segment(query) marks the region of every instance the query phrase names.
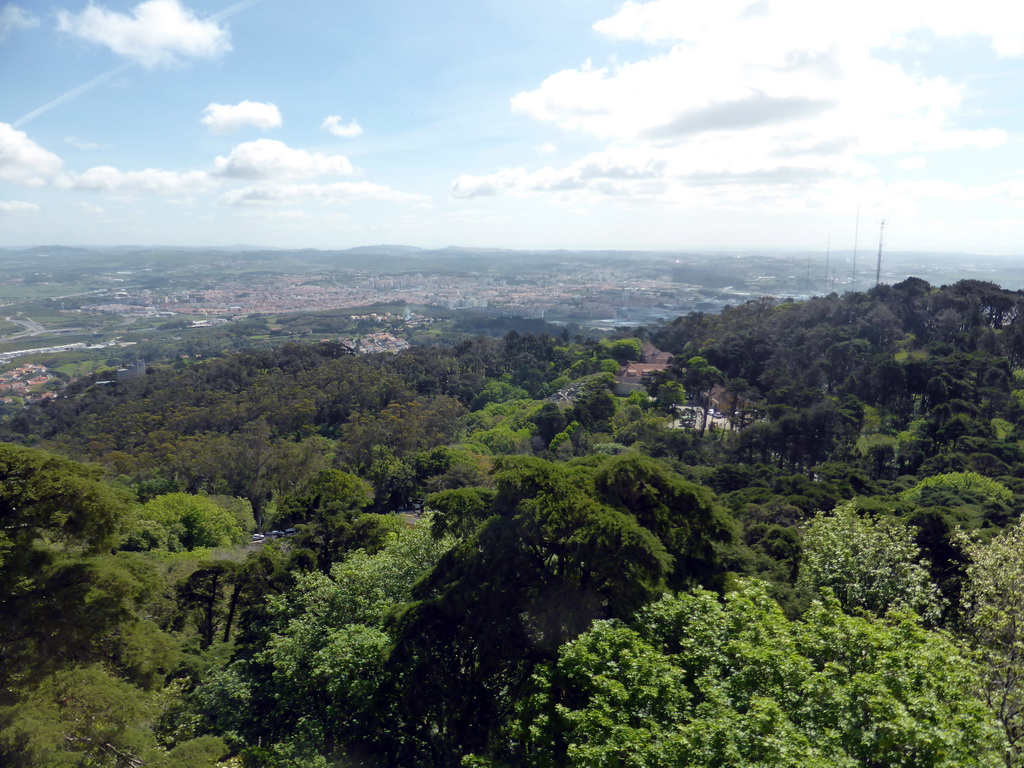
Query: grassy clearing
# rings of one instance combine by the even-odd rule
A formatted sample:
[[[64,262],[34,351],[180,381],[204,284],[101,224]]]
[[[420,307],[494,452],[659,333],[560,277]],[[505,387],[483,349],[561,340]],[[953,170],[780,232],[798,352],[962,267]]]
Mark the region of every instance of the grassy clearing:
[[[93,360],[83,360],[62,365],[56,368],[58,372],[63,373],[73,378],[85,376],[99,369],[108,367],[104,360],[95,359]]]

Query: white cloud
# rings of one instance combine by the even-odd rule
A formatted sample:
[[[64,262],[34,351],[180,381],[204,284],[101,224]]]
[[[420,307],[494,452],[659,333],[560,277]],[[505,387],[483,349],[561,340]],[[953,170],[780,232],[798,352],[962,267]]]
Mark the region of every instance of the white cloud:
[[[30,13],[19,7],[13,4],[6,4],[0,11],[0,42],[11,32],[17,29],[25,29],[35,27],[39,25],[39,19]]]
[[[200,122],[209,128],[213,134],[226,134],[231,133],[246,125],[257,127],[263,129],[276,128],[282,126],[282,118],[277,106],[271,103],[262,103],[245,100],[235,105],[228,105],[212,103],[205,108]]]
[[[403,193],[382,185],[365,182],[339,182],[330,184],[261,184],[228,191],[220,197],[221,204],[229,206],[242,206],[252,204],[292,204],[305,200],[319,201],[325,204],[346,204],[362,201],[379,201],[409,203],[429,203],[429,197],[417,194]]]
[[[492,196],[508,192],[515,192],[522,193],[537,186],[534,179],[544,172],[540,171],[530,175],[523,167],[509,169],[504,169],[492,174],[480,176],[466,174],[458,177],[453,181],[451,191],[452,197],[459,199],[466,199],[475,197]],[[553,173],[554,169],[548,169]]]
[[[90,215],[100,215],[106,212],[104,208],[87,202],[76,202],[74,207]]]
[[[761,40],[759,47],[793,49],[819,50],[837,41],[871,47],[907,48],[913,43],[923,46],[922,30],[941,36],[975,35],[987,38],[993,51],[1004,56],[1024,55],[1024,18],[1019,10],[1009,7],[1004,0],[977,0],[971,3],[937,3],[932,0],[863,0],[855,4],[832,4],[806,0],[721,0],[715,3],[693,3],[676,0],[654,0],[647,3],[627,2],[612,16],[594,23],[595,31],[612,38],[637,40],[649,43],[704,40],[739,22],[751,29],[769,29],[777,34],[774,40]]]
[[[128,172],[112,166],[96,166],[80,172],[61,172],[62,160],[30,140],[25,133],[0,122],[0,179],[35,185],[49,184],[58,189],[106,193],[110,199],[127,198],[139,193],[153,193],[171,196],[168,201],[174,204],[195,205],[197,195],[210,193],[238,181],[255,180],[263,183],[232,189],[222,194],[219,202],[228,205],[295,203],[308,200],[329,204],[345,204],[356,201],[367,200],[421,204],[431,202],[428,196],[400,192],[382,185],[365,182],[314,184],[285,183],[325,176],[351,175],[355,170],[349,160],[343,155],[328,155],[290,147],[279,141],[265,139],[239,144],[225,157],[215,157],[212,169],[179,171],[150,168]],[[81,202],[80,210],[98,213],[103,209]]]
[[[0,123],[0,180],[15,182],[37,187],[59,172],[63,161],[56,155],[43,148],[30,139],[26,133],[15,129],[5,123]]]
[[[0,201],[0,215],[29,215],[38,213],[42,210],[39,205],[21,201]]]
[[[233,148],[227,157],[216,157],[215,168],[217,174],[227,178],[293,180],[310,178],[327,175],[348,175],[354,172],[349,160],[341,155],[327,155],[291,148],[280,141],[265,139],[240,144]]]
[[[544,155],[548,155],[557,153],[558,149],[556,145],[550,142],[545,142],[535,147],[535,151],[539,154]]]
[[[725,0],[709,3],[655,0],[647,3],[627,2],[613,15],[596,23],[593,29],[609,38],[649,43],[653,50],[641,59],[598,67],[590,62],[552,74],[532,90],[517,93],[510,101],[513,112],[605,142],[606,149],[563,168],[507,168],[482,176],[462,175],[453,182],[453,197],[546,192],[652,196],[672,206],[692,203],[697,188],[708,205],[770,205],[770,195],[783,195],[794,201],[816,200],[835,180],[866,180],[878,172],[871,164],[878,154],[915,154],[899,167],[920,167],[924,154],[968,147],[991,148],[1007,142],[1007,132],[995,128],[965,129],[958,124],[966,86],[945,76],[921,74],[912,61],[914,49],[943,44],[945,36],[982,35],[997,55],[1024,55],[1024,12],[1010,11],[1000,0],[980,0],[978,6],[909,0],[893,4],[878,0],[842,5],[811,0]],[[629,162],[586,168],[588,160],[629,157]],[[635,177],[610,172],[627,167],[643,171]],[[902,57],[887,55],[900,48]]]
[[[896,166],[902,170],[914,170],[922,168],[927,164],[927,159],[923,157],[918,156],[905,159],[897,162]]]
[[[305,211],[292,209],[271,211],[266,210],[250,211],[242,211],[234,214],[236,217],[249,220],[257,220],[261,221],[269,218],[274,219],[303,219],[309,216]]]
[[[343,123],[340,116],[332,115],[325,118],[321,124],[321,128],[328,131],[332,134],[341,138],[353,138],[362,134],[364,129],[360,126],[355,119],[348,123]]]
[[[106,46],[116,53],[148,68],[180,64],[184,59],[201,58],[214,58],[231,49],[229,33],[215,21],[199,19],[191,10],[183,6],[176,0],[146,0],[133,8],[130,15],[91,4],[78,15],[65,10],[57,11],[58,29],[85,40]]]
[[[741,50],[724,51],[716,44],[707,49],[678,45],[668,53],[614,68],[565,70],[547,78],[536,90],[517,94],[511,101],[513,110],[566,130],[583,132],[605,140],[667,145],[689,142],[693,137],[710,134],[721,138],[724,157],[734,153],[737,137],[763,137],[782,149],[801,141],[809,146],[848,138],[850,151],[891,152],[919,149],[930,150],[972,145],[989,147],[1006,139],[1002,131],[960,130],[950,125],[961,100],[961,88],[942,78],[923,78],[909,74],[897,65],[873,59],[863,50],[823,54],[833,63],[823,64],[822,57],[786,66],[786,54],[759,63],[743,56]],[[833,67],[846,73],[840,80],[832,76]]]
[[[73,136],[65,136],[64,142],[80,150],[94,150],[110,146],[94,142],[89,142],[81,140]]]
[[[186,193],[207,190],[214,187],[206,171],[188,171],[182,172],[157,169],[146,169],[139,171],[123,171],[110,166],[97,166],[79,174],[65,174],[55,179],[55,185],[61,188],[87,191],[116,192]]]
[[[663,189],[666,166],[663,160],[642,151],[614,151],[591,154],[564,169],[544,168],[530,174],[524,168],[504,169],[493,174],[481,176],[465,175],[459,177],[452,183],[451,196],[461,199],[507,193],[522,195],[538,192],[566,192],[585,191],[603,196],[644,195]]]

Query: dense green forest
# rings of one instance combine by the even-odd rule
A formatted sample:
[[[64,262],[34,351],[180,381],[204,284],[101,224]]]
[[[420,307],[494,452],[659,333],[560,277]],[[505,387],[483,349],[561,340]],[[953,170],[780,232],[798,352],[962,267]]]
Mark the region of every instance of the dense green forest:
[[[763,299],[601,339],[523,332],[361,357],[333,342],[237,350],[189,364],[152,365],[144,376],[116,381],[104,370],[69,385],[60,398],[9,413],[0,426],[0,764],[16,766],[239,766],[243,768],[358,766],[576,767],[724,766],[1024,766],[1024,531],[1017,522],[1024,499],[1024,294],[973,280],[939,288],[912,277],[896,285],[798,302]],[[641,359],[645,343],[674,354],[627,397],[613,394],[621,365]]]

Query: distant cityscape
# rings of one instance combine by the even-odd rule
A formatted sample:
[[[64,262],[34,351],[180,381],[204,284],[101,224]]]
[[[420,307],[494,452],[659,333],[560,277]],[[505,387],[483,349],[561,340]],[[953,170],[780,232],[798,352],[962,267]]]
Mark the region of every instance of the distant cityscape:
[[[674,282],[670,274],[646,279],[624,270],[607,269],[596,272],[583,270],[559,274],[525,273],[512,282],[506,278],[480,274],[457,275],[415,274],[399,276],[366,276],[343,282],[331,274],[281,274],[225,280],[215,287],[194,289],[186,292],[163,292],[151,289],[119,290],[113,298],[79,307],[77,312],[172,316],[176,314],[224,316],[291,313],[404,302],[453,309],[487,310],[494,315],[581,320],[613,319],[640,322],[701,306],[707,308],[730,299],[742,299],[747,293],[731,289],[709,293],[700,286]]]
[[[0,249],[0,296],[51,294],[63,313],[150,318],[188,316],[213,319],[341,309],[384,304],[422,305],[454,310],[476,310],[492,315],[613,325],[646,323],[696,310],[715,312],[726,306],[762,296],[804,298],[836,291],[865,290],[875,284],[874,254],[860,253],[860,274],[852,252],[797,254],[707,254],[656,252],[525,252],[455,249],[430,251],[398,246],[379,246],[339,251],[177,251],[173,249],[112,250],[62,248]],[[1024,270],[1017,261],[968,255],[887,254],[880,281],[891,284],[913,274],[938,285],[966,278],[990,280],[1012,290],[1024,286]]]

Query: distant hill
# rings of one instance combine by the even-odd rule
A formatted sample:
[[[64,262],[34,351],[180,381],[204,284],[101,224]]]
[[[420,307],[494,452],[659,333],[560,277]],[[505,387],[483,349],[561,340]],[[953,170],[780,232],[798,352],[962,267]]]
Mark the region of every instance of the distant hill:
[[[42,256],[55,255],[53,256],[95,255],[96,251],[88,248],[56,245],[50,246],[36,246],[18,250],[17,253],[22,256]]]
[[[344,253],[363,254],[375,254],[402,255],[421,252],[425,249],[414,246],[400,245],[390,245],[382,244],[380,245],[360,246],[352,248],[346,249]]]

